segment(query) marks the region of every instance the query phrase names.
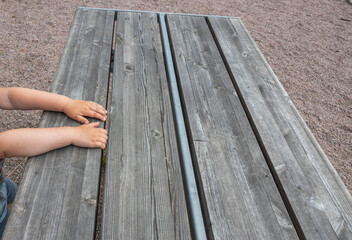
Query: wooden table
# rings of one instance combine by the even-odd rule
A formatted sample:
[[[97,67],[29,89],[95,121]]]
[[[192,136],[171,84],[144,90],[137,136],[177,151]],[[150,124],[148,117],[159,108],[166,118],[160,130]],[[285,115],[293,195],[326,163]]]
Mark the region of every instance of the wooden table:
[[[348,239],[352,239],[352,198],[314,138],[239,18],[80,8],[76,13],[51,90],[73,98],[95,101],[106,107],[109,98],[111,105],[106,165],[102,166],[103,152],[96,149],[85,149],[71,146],[29,159],[3,239],[91,239],[96,237],[96,224],[101,168],[105,167],[101,239]],[[61,113],[45,112],[39,127],[79,125]],[[112,91],[108,94],[110,75],[112,78]]]

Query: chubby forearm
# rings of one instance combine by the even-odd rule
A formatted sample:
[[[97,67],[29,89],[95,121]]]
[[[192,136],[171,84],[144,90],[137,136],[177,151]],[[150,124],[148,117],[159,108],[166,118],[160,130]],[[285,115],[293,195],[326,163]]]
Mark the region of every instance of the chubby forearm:
[[[108,137],[106,129],[98,128],[100,122],[93,122],[95,123],[86,124],[76,127],[41,128],[30,128],[9,130],[0,133],[0,159],[12,157],[29,157],[41,154],[49,151],[67,146],[71,144],[80,147],[105,149]]]
[[[33,129],[29,128],[23,129],[17,129],[6,131],[0,133],[0,159],[4,158],[15,157],[29,157],[41,154],[50,151],[54,149],[61,148],[72,144],[72,131],[70,127],[62,127],[60,128],[41,128]]]
[[[5,109],[11,110],[15,109],[20,110],[35,110],[37,109],[42,110],[55,111],[62,112],[65,106],[71,99],[65,96],[47,92],[29,89],[23,88],[5,88],[1,89],[2,95],[6,97],[2,103],[2,108]]]
[[[15,110],[43,110],[60,112],[64,112],[68,116],[73,119],[82,123],[90,123],[84,116],[98,119],[102,121],[106,120],[107,111],[100,105],[94,102],[89,101],[75,100],[65,96],[57,94],[35,90],[23,88],[0,88],[0,109]]]

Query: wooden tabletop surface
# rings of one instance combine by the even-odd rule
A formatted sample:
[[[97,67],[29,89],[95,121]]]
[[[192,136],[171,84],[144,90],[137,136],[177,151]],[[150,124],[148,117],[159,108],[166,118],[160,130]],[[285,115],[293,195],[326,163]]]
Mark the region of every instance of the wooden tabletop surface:
[[[106,164],[102,164],[105,155],[99,149],[86,149],[70,146],[29,159],[4,235],[4,239],[233,239],[352,239],[352,198],[242,23],[238,18],[100,9],[78,8],[53,82],[52,91],[77,99],[94,101],[106,107],[110,103],[109,124],[109,140],[106,152]],[[40,127],[76,126],[79,124],[60,113],[44,112]],[[101,169],[105,168],[101,229],[96,230],[97,220]]]

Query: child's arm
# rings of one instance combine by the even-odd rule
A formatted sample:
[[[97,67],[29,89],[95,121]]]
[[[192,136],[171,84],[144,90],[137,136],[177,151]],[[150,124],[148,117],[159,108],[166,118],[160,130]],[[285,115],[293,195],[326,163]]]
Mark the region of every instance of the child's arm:
[[[102,106],[98,104],[93,102],[77,100],[73,100],[65,96],[47,92],[23,88],[0,88],[0,109],[6,109],[11,110],[15,109],[20,110],[43,110],[52,111],[63,112],[67,115],[73,119],[78,121],[82,123],[88,123],[88,120],[84,116],[96,118],[105,122],[106,118],[106,110]]]
[[[33,129],[29,128],[25,129],[18,129],[6,131],[0,133],[0,159],[12,157],[28,156],[27,157],[38,155],[55,149],[64,147],[72,144],[80,147],[99,148],[104,149],[108,138],[107,132],[105,129],[97,128],[100,124],[96,122],[76,127],[44,128]]]

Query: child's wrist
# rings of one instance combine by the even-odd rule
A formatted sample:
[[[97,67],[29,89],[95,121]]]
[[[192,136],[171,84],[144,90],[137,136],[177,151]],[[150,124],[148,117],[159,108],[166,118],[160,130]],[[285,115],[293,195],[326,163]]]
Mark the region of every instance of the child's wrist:
[[[62,112],[66,113],[68,104],[72,101],[74,101],[70,98],[65,96],[64,97],[62,104],[61,112]]]
[[[68,145],[74,145],[76,135],[75,132],[76,127],[62,127],[62,131],[66,132],[65,133],[66,143],[67,141]]]

